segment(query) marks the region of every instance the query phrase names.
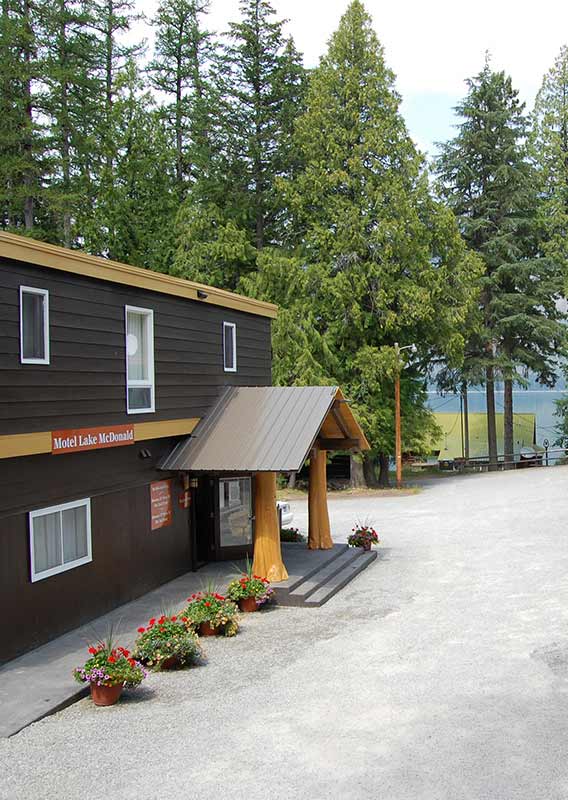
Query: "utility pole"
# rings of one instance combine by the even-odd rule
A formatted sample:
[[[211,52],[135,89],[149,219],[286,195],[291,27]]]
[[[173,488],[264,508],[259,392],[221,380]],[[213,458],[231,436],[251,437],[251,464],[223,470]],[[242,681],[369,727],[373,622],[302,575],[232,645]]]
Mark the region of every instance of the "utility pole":
[[[400,363],[398,364],[395,379],[395,451],[396,473],[396,485],[399,490],[402,486],[402,455],[401,432],[401,419],[400,396]],[[398,354],[398,345],[397,347],[397,352]]]

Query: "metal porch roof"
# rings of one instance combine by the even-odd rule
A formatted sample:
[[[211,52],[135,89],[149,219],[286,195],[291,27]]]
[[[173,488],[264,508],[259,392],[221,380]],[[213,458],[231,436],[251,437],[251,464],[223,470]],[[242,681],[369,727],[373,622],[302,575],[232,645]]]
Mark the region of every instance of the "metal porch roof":
[[[196,428],[192,435],[178,444],[159,466],[164,470],[184,470],[200,472],[228,472],[299,471],[321,429],[326,441],[335,443],[334,449],[367,450],[369,445],[338,387],[317,387],[232,387],[227,389],[211,412]]]

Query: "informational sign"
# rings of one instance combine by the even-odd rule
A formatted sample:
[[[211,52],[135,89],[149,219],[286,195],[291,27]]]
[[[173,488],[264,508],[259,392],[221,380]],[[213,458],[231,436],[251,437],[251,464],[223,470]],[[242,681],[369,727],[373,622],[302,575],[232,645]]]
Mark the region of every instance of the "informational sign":
[[[51,435],[51,454],[60,454],[97,449],[129,445],[134,443],[134,425],[111,426],[67,430],[53,431]]]
[[[155,530],[172,524],[172,494],[171,479],[150,483],[150,490],[151,522],[151,529]]]

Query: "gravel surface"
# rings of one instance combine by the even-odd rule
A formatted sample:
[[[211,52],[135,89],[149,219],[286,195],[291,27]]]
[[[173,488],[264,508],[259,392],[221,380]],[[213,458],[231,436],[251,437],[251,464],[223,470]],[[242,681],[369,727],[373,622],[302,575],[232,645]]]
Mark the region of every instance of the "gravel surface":
[[[96,708],[86,699],[0,743],[0,797],[7,800],[107,798],[133,799],[236,800],[355,798],[394,800],[566,800],[568,793],[568,554],[565,530],[568,468],[451,478],[429,485],[421,495],[381,498],[339,498],[330,505],[337,540],[344,538],[356,517],[370,516],[382,535],[380,558],[321,609],[274,609],[244,617],[241,633],[234,639],[204,640],[209,664],[185,671],[152,675],[141,689],[128,693],[116,707]],[[293,503],[299,523],[303,503]]]

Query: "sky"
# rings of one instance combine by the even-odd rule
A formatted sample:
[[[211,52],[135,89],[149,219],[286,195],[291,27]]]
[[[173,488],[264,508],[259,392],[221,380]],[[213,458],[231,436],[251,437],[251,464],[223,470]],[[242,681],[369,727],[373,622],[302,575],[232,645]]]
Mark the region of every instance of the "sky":
[[[493,69],[503,69],[512,76],[513,83],[530,110],[545,73],[550,69],[561,47],[568,42],[568,3],[564,0],[478,0],[467,3],[457,0],[366,0],[365,5],[373,20],[374,27],[385,50],[386,63],[397,75],[396,87],[403,99],[401,109],[411,134],[420,148],[433,156],[436,142],[450,139],[456,121],[453,108],[466,91],[464,80],[482,70],[486,51],[490,52]],[[271,0],[279,18],[288,18],[287,32],[292,35],[307,67],[316,65],[348,4],[348,0]],[[238,20],[238,0],[212,0],[208,28],[218,31],[226,30],[228,21]],[[151,19],[159,0],[138,0],[138,8]],[[150,27],[140,22],[136,33],[146,37],[151,48],[152,34]]]

